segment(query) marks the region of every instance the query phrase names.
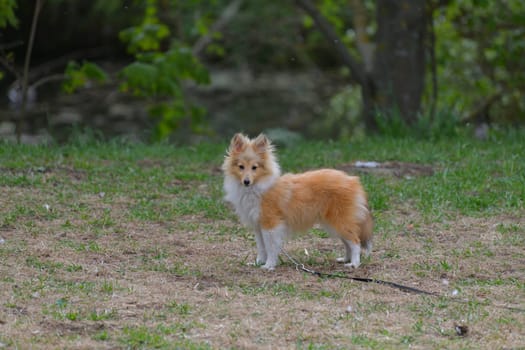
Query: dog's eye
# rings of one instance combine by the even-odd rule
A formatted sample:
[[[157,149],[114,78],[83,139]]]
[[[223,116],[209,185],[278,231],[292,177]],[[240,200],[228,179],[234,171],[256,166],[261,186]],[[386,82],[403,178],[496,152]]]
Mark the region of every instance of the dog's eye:
[[[252,165],[252,169],[254,172],[257,168],[258,167],[254,165],[253,167]]]
[[[244,170],[245,166],[244,168],[244,165],[239,165],[239,168],[242,170]]]

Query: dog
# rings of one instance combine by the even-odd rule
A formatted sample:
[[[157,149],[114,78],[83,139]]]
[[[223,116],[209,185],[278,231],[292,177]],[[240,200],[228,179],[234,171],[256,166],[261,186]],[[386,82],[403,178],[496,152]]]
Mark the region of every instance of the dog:
[[[360,183],[359,178],[334,169],[313,170],[298,174],[286,174],[281,176],[281,171],[275,155],[275,149],[270,140],[263,133],[252,139],[238,132],[232,138],[223,163],[225,200],[232,204],[241,222],[254,230],[257,249],[256,264],[267,270],[274,270],[278,262],[278,257],[286,237],[291,233],[307,231],[317,223],[331,234],[341,239],[345,247],[345,256],[336,260],[356,269],[360,264],[360,256],[362,247],[366,257],[370,255],[372,247],[372,236],[373,222],[367,199],[367,195]]]

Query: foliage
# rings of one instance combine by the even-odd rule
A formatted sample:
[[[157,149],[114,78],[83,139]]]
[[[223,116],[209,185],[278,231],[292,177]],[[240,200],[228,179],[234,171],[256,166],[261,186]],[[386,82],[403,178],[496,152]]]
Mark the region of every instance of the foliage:
[[[363,123],[360,117],[360,89],[352,86],[348,86],[332,96],[321,116],[316,122],[312,124],[310,132],[319,137],[328,137],[334,139],[358,139],[363,137],[365,132]]]
[[[133,26],[120,32],[120,39],[124,42],[128,44],[128,52],[134,54],[151,51],[160,51],[162,40],[166,39],[170,34],[169,28],[159,20],[157,12],[157,0],[146,0],[146,7],[143,22],[138,26]]]
[[[18,20],[15,14],[15,11],[17,7],[17,0],[0,0],[0,28],[4,28],[9,25],[15,27],[18,25]]]
[[[147,0],[145,4],[144,17],[139,25],[130,27],[121,31],[119,36],[120,40],[127,44],[127,50],[136,60],[121,70],[118,76],[121,80],[120,87],[121,91],[145,98],[150,100],[149,115],[157,120],[157,124],[153,136],[154,141],[166,138],[175,130],[182,126],[183,122],[187,121],[192,132],[203,133],[207,131],[204,118],[205,110],[187,102],[184,93],[184,82],[190,80],[198,84],[209,84],[209,77],[206,68],[200,64],[187,45],[181,42],[174,40],[168,50],[163,49],[171,35],[169,27],[160,21],[158,14],[158,0]],[[81,67],[71,62],[66,71],[68,79],[64,85],[65,92],[71,92],[86,83],[88,79],[106,80],[106,74],[95,64],[85,64]],[[202,32],[204,25],[200,23],[199,27]]]
[[[446,124],[459,123],[461,119],[486,117],[483,113],[488,114],[491,121],[500,123],[525,121],[525,73],[524,58],[525,52],[525,2],[517,0],[506,1],[459,0],[447,2],[428,1],[428,5],[433,8],[433,25],[436,37],[435,51],[437,67],[438,97],[436,110],[447,111],[436,116],[441,119],[445,115],[451,118]],[[361,0],[352,2],[337,0],[323,0],[316,3],[321,13],[329,21],[355,57],[359,57],[357,37],[358,33],[355,3],[360,3],[360,8],[365,10],[366,25],[365,30],[367,36],[373,41],[377,25],[375,21],[375,5],[373,1]],[[450,130],[442,121],[434,122],[429,115],[433,102],[431,97],[433,88],[431,79],[427,79],[427,94],[421,119],[413,129],[420,130],[422,125],[432,123],[436,126],[440,125]],[[323,44],[316,31],[312,30],[313,22],[308,16],[304,16],[303,22],[307,35],[306,39],[309,47],[318,47]],[[383,121],[397,113],[392,111],[378,117]],[[384,124],[379,127],[388,133],[391,125],[387,128]],[[397,123],[393,119],[390,124]]]
[[[491,121],[502,122],[525,122],[525,102],[523,98],[525,91],[525,64],[523,60],[525,53],[525,3],[519,0],[503,1],[489,1],[457,0],[437,11],[434,20],[437,40],[436,52],[438,65],[439,93],[441,106],[451,108],[458,114],[466,117],[490,99],[495,98],[494,106],[490,111]]]
[[[0,0],[0,28],[5,28],[8,26],[18,27],[18,20],[15,14],[15,10],[17,7],[17,0]],[[0,80],[4,79],[4,72],[0,69]],[[0,51],[4,49],[0,47]]]
[[[376,113],[375,117],[378,128],[378,131],[381,135],[398,138],[402,138],[411,137],[415,139],[440,140],[462,135],[459,125],[457,114],[446,110],[440,110],[433,116],[428,113],[421,113],[418,117],[416,123],[412,125],[408,125],[402,117],[399,112],[394,110],[389,113]]]
[[[72,61],[67,65],[65,72],[66,78],[63,84],[63,90],[67,93],[72,93],[77,89],[89,86],[90,82],[94,81],[99,83],[103,83],[108,81],[108,77],[105,71],[97,65],[93,63],[88,62],[84,62],[81,66],[76,62]]]
[[[348,78],[348,71],[341,67],[331,44],[321,37],[311,18],[294,7],[294,2],[255,0],[245,1],[239,13],[219,32],[212,33],[213,24],[232,0],[195,0],[189,1],[167,0],[98,0],[91,2],[71,2],[63,0],[48,0],[37,30],[43,31],[43,24],[59,20],[77,24],[85,32],[87,28],[100,39],[91,42],[108,42],[115,47],[121,41],[134,61],[116,75],[121,91],[142,97],[148,102],[150,115],[158,122],[154,139],[167,138],[174,130],[187,128],[194,132],[206,132],[206,111],[188,102],[184,87],[186,81],[205,85],[209,80],[205,64],[231,68],[246,67],[253,71],[290,70],[320,68]],[[378,116],[380,131],[390,135],[420,134],[422,129],[429,128],[423,135],[434,135],[455,133],[462,119],[474,115],[486,104],[491,121],[505,123],[525,123],[525,32],[525,2],[518,0],[459,0],[449,1],[427,0],[428,5],[433,8],[433,25],[436,37],[435,48],[438,88],[435,121],[429,113],[432,105],[432,81],[428,78],[423,111],[412,132],[396,120],[395,111]],[[359,46],[358,29],[363,29],[372,44],[376,38],[376,2],[371,0],[317,0],[314,4],[333,26],[352,54],[362,63]],[[357,116],[362,99],[354,85],[348,84],[321,107],[325,111],[311,130],[333,137],[350,137],[361,132],[361,122]],[[32,3],[13,0],[0,0],[0,28],[26,35],[32,12]],[[72,62],[67,66],[64,90],[69,93],[93,82],[108,82],[110,75],[94,64]],[[23,48],[9,49],[10,42],[1,41],[0,54],[7,64],[20,66]],[[191,47],[203,36],[212,36],[212,43],[196,59]],[[78,47],[79,28],[75,38],[57,33],[57,43]],[[34,54],[41,55],[50,46],[50,41],[36,40]],[[364,10],[365,26],[356,25],[356,3]],[[107,22],[109,34],[103,36],[100,24]],[[0,71],[0,79],[8,70]]]
[[[221,40],[216,40],[223,48],[221,56],[210,54],[211,59],[220,60],[221,64],[236,67],[247,67],[257,72],[267,71],[300,69],[317,60],[315,56],[309,56],[303,39],[301,17],[294,7],[292,1],[249,0],[243,3],[242,12],[232,20],[224,30]]]
[[[131,92],[136,95],[158,99],[170,99],[170,103],[162,101],[153,104],[150,108],[150,114],[158,120],[154,136],[156,140],[166,138],[171,132],[179,127],[184,120],[189,120],[192,132],[205,132],[206,128],[203,122],[204,110],[187,102],[184,96],[184,81],[191,80],[198,84],[209,84],[208,72],[197,60],[187,46],[179,42],[173,42],[171,48],[164,52],[160,49],[164,41],[170,34],[169,28],[160,22],[157,15],[157,0],[148,0],[144,19],[140,26],[128,28],[120,33],[120,38],[128,44],[128,52],[133,53],[136,60],[121,71],[120,75],[123,79],[121,90],[127,92]]]
[[[122,76],[126,79],[120,88],[124,91],[130,91],[137,95],[157,97],[173,96],[178,97],[182,93],[180,84],[180,80],[187,79],[193,79],[196,83],[205,84],[209,82],[208,74],[204,67],[199,64],[189,49],[184,46],[178,47],[175,44],[173,48],[165,52],[149,52],[137,54],[136,57],[137,61],[132,63],[122,70]]]

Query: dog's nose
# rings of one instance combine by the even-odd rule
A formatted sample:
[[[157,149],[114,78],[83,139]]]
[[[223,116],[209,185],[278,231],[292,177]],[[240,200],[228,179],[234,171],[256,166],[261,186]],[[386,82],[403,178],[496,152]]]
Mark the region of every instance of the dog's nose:
[[[250,184],[250,180],[248,179],[244,179],[244,181],[243,182],[245,186],[249,186]]]

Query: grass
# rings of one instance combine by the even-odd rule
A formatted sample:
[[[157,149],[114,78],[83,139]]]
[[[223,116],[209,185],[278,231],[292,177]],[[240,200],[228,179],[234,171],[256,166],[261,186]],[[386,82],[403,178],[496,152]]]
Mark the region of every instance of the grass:
[[[525,343],[525,312],[501,307],[525,308],[525,136],[523,132],[496,136],[486,142],[460,138],[432,141],[373,137],[356,143],[330,142],[306,142],[279,151],[280,166],[288,172],[323,167],[343,168],[355,161],[391,161],[429,165],[433,170],[433,175],[398,176],[394,174],[358,173],[368,193],[375,220],[374,254],[356,271],[346,271],[334,262],[344,247],[320,229],[286,244],[287,251],[307,266],[321,271],[382,279],[442,294],[444,298],[414,295],[374,284],[363,284],[342,279],[323,279],[297,272],[294,265],[282,256],[282,264],[271,274],[253,266],[256,248],[251,233],[239,224],[233,212],[222,202],[222,176],[219,169],[227,143],[181,147],[165,144],[154,145],[88,142],[48,147],[0,144],[0,262],[0,348],[77,348],[186,349],[278,347],[303,349],[468,348],[518,348]],[[467,336],[456,335],[454,324],[469,326]]]

